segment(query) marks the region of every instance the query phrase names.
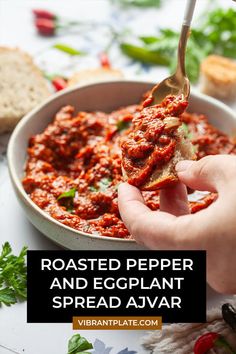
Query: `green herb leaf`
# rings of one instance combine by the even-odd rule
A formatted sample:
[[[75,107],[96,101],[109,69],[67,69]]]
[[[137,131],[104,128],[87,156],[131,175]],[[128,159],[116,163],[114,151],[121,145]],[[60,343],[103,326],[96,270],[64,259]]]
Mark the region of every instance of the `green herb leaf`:
[[[188,127],[186,123],[182,123],[182,126],[181,126],[184,132],[185,137],[189,138],[187,139],[192,139],[192,135],[191,132],[190,132]]]
[[[97,181],[97,186],[89,186],[88,189],[93,192],[105,192],[112,182],[113,181],[109,178],[103,177],[105,178],[102,178],[98,183]]]
[[[75,196],[76,192],[76,188],[71,188],[70,190],[61,194],[57,199],[58,200],[60,200],[64,198],[72,198],[72,200]]]
[[[72,56],[80,55],[84,55],[86,53],[82,51],[80,51],[65,44],[58,43],[58,44],[53,45],[53,48],[68,54]]]
[[[216,54],[228,57],[235,58],[236,56],[236,11],[232,8],[228,9],[218,8],[208,13],[208,16],[202,16],[202,22],[198,27],[191,30],[191,35],[188,42],[186,56],[186,70],[191,81],[195,83],[198,79],[200,70],[200,64],[205,57],[211,54]],[[140,46],[125,42],[121,44],[121,50],[128,56],[133,59],[149,64],[156,64],[168,66],[171,73],[175,72],[177,60],[177,53],[179,33],[167,28],[160,30],[159,36],[142,36],[138,38],[141,42]]]
[[[89,342],[88,342],[86,338],[82,337],[80,334],[76,334],[72,336],[68,343],[68,354],[86,354],[89,352],[85,352],[86,350],[93,349],[93,345]]]
[[[121,131],[129,128],[131,123],[132,122],[121,120],[117,122],[117,127],[118,131]]]
[[[10,245],[7,241],[2,247],[2,251],[0,257],[0,304],[4,304],[8,306],[17,302],[18,299],[26,299],[27,295],[26,286],[26,267],[25,258],[27,249],[25,246],[20,252],[19,256],[12,255],[12,250]]]
[[[145,7],[159,7],[161,3],[161,0],[116,0],[122,5],[128,6]]]
[[[97,192],[98,190],[99,189],[94,186],[89,186],[88,189],[92,192]]]
[[[103,178],[98,182],[99,190],[103,192],[107,190],[107,189],[110,185],[112,181],[110,178]]]
[[[8,306],[9,306],[16,303],[17,301],[14,290],[8,287],[1,289],[0,290],[0,303],[2,303]]]
[[[42,73],[44,74],[44,76],[47,80],[51,81],[55,78],[60,77],[66,80],[69,79],[64,76],[65,75],[55,73],[51,74],[50,74],[46,72]]]

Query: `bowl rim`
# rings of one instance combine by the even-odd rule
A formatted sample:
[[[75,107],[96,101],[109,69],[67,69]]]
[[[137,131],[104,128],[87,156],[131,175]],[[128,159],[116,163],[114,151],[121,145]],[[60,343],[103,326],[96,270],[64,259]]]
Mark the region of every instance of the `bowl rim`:
[[[137,84],[156,85],[153,81],[138,79],[127,80],[123,79],[124,80],[99,81],[101,82],[86,84],[80,84],[70,88],[65,89],[52,95],[24,116],[19,122],[11,135],[8,145],[7,152],[8,168],[11,180],[17,194],[23,199],[25,204],[30,208],[31,208],[43,218],[45,218],[50,224],[55,224],[63,229],[65,229],[76,236],[81,236],[91,238],[89,239],[126,243],[134,243],[135,239],[126,239],[92,234],[77,230],[63,224],[48,214],[33,202],[25,191],[20,179],[17,174],[13,161],[14,160],[13,151],[16,137],[20,131],[31,118],[47,105],[53,101],[72,92],[85,88],[93,87],[112,84]],[[193,96],[220,108],[236,119],[236,115],[233,110],[224,103],[212,97],[203,94],[195,89],[190,89]]]

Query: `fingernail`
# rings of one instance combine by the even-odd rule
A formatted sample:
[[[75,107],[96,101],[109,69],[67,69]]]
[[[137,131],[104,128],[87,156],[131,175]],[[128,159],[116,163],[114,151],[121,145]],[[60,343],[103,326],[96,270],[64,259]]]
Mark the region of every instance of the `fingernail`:
[[[178,172],[183,172],[187,170],[193,163],[193,161],[186,160],[178,162],[176,166],[175,165],[175,170]]]

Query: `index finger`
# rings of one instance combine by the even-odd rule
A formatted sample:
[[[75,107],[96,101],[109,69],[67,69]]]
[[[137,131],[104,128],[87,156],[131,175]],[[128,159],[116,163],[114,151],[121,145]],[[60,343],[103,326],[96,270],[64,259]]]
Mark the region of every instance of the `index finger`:
[[[121,217],[130,233],[138,243],[142,244],[151,249],[202,249],[206,249],[205,238],[201,236],[205,233],[203,231],[209,220],[209,216],[210,210],[201,211],[196,214],[186,215],[177,217],[164,211],[151,211],[145,204],[142,196],[140,192],[137,188],[132,186],[125,182],[124,184],[120,185],[118,193],[118,204]]]

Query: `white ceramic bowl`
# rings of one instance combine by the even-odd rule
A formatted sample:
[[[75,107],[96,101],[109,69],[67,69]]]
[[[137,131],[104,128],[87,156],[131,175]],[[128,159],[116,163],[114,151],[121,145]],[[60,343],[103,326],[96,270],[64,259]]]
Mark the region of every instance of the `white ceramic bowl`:
[[[34,134],[42,132],[51,121],[58,110],[65,105],[74,105],[76,110],[92,111],[97,110],[108,112],[120,107],[139,102],[143,93],[153,87],[154,83],[147,82],[127,81],[116,81],[99,83],[74,88],[66,90],[54,95],[23,118],[14,131],[11,137],[8,148],[8,161],[11,179],[18,199],[25,212],[32,224],[51,240],[65,248],[72,249],[114,249],[118,250],[127,249],[137,250],[138,249],[143,249],[132,240],[126,240],[100,236],[96,236],[75,230],[62,224],[48,215],[35,204],[31,200],[24,190],[21,182],[24,172],[24,166],[26,158],[26,152],[29,138]],[[228,134],[232,134],[236,129],[236,118],[232,110],[222,103],[214,99],[198,93],[192,92],[190,99],[189,111],[206,114],[209,118],[210,123],[222,130]]]

